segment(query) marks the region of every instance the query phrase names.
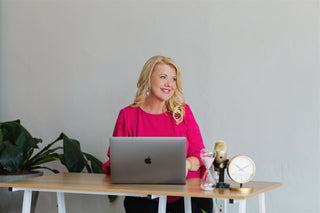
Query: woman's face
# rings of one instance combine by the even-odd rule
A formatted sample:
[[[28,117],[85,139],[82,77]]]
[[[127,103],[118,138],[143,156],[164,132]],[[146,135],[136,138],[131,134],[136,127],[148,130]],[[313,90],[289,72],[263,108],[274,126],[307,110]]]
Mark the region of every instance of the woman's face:
[[[155,98],[162,102],[164,102],[170,99],[174,93],[175,90],[177,86],[176,79],[177,81],[177,76],[175,68],[170,65],[163,63],[158,63],[154,68],[154,69],[151,75],[151,84],[149,97],[151,98]]]

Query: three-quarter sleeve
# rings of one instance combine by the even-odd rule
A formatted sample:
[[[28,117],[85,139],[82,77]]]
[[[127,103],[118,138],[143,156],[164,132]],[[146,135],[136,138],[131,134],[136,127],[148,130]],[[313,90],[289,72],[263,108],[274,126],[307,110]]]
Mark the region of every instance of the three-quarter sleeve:
[[[204,148],[203,140],[201,134],[200,129],[189,106],[187,104],[185,108],[186,110],[185,117],[185,121],[187,128],[187,136],[189,141],[189,145],[188,156],[194,156],[199,158],[201,162],[200,154],[200,150]]]
[[[185,115],[184,120],[187,130],[186,132],[188,141],[189,143],[189,147],[187,151],[187,157],[189,157],[193,156],[198,158],[200,162],[200,165],[204,165],[200,155],[200,151],[204,148],[203,140],[201,134],[200,129],[189,106],[187,104],[185,107]],[[188,177],[192,177],[196,174],[192,175],[193,172],[189,172]],[[196,172],[195,173],[199,174],[200,170]]]

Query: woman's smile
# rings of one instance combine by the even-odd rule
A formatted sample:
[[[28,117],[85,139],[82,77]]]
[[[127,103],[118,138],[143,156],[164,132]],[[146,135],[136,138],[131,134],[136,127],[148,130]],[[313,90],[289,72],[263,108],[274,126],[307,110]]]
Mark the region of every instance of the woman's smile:
[[[172,90],[163,88],[161,89],[163,93],[164,92],[166,94],[170,94],[170,91]]]

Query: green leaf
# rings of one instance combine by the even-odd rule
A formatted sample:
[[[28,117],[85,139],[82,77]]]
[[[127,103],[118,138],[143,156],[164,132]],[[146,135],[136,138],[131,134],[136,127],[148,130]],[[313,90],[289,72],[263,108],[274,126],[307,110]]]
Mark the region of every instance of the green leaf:
[[[60,159],[58,154],[54,153],[53,154],[41,156],[42,157],[38,158],[34,161],[33,161],[31,165],[33,166],[35,165],[39,165],[53,161],[59,160]]]
[[[36,158],[41,155],[48,150],[57,142],[63,138],[61,137],[60,139],[60,135],[57,139],[46,146],[39,152],[34,156],[33,156],[31,160]]]
[[[11,141],[15,141],[20,133],[20,120],[16,120],[14,121],[9,121],[1,123],[0,124],[0,128],[2,131],[3,137],[3,141],[7,140]]]
[[[17,120],[13,121],[9,121],[1,123],[0,124],[0,128],[2,132],[2,135],[3,139],[1,140],[6,140],[18,146],[22,149],[24,153],[28,152],[29,150],[37,147],[37,142],[24,127],[20,124],[20,120]]]
[[[83,152],[83,154],[86,158],[89,162],[90,160],[91,166],[93,173],[104,173],[104,170],[102,168],[102,162],[93,156],[93,155]]]
[[[8,141],[3,141],[2,145],[5,146],[0,154],[0,164],[7,170],[11,172],[14,172],[18,170],[23,160],[23,153],[21,148],[13,144]]]
[[[90,166],[86,160],[85,164],[85,168],[86,168],[88,173],[93,173],[93,172]]]
[[[15,144],[21,148],[24,152],[28,152],[31,149],[39,147],[37,145],[38,141],[36,141],[26,129],[22,126],[20,126],[20,133],[18,137],[15,142]]]
[[[60,147],[58,147],[51,149],[47,150],[47,148],[45,152],[42,152],[45,150],[43,150],[37,154],[35,155],[24,163],[27,165],[30,164],[33,164],[41,159],[45,158],[51,154],[55,153],[57,150],[62,149],[64,148]],[[58,156],[60,155],[56,154],[54,155]]]
[[[42,143],[42,139],[38,138],[33,138],[36,144],[35,143],[35,148],[39,148],[38,145],[40,143]]]
[[[76,140],[68,138],[65,134],[62,133],[63,141],[63,148],[64,152],[63,156],[65,164],[69,172],[81,172],[83,169],[85,165],[85,160],[82,154],[81,148],[80,147],[80,143]]]
[[[34,166],[36,167],[31,167],[32,170],[41,169],[45,169],[49,170],[54,173],[60,173],[58,170],[49,168],[50,167],[38,166]]]

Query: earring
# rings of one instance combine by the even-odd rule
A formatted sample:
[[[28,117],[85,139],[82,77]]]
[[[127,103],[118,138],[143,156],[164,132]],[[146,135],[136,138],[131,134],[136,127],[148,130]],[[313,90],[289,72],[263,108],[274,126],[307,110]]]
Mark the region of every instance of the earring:
[[[147,96],[149,96],[150,92],[150,90],[148,86],[146,93]]]

